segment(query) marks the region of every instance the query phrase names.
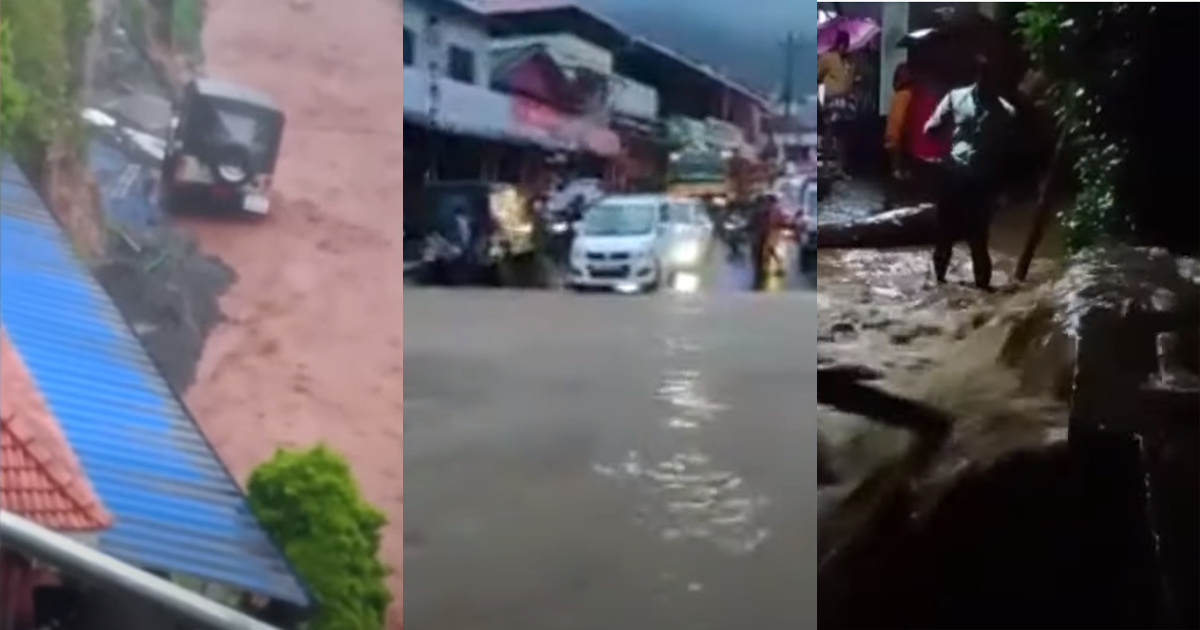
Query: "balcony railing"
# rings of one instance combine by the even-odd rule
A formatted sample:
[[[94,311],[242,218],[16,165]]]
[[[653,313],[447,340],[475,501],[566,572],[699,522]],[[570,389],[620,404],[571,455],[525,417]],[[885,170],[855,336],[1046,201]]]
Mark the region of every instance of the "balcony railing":
[[[610,107],[615,114],[643,120],[655,120],[659,113],[659,96],[657,90],[647,85],[640,83],[619,75],[612,75],[610,86]]]
[[[279,630],[271,626],[168,581],[117,560],[84,544],[42,527],[26,519],[6,511],[0,511],[0,537],[7,548],[54,567],[66,574],[164,610],[188,627],[200,630]]]

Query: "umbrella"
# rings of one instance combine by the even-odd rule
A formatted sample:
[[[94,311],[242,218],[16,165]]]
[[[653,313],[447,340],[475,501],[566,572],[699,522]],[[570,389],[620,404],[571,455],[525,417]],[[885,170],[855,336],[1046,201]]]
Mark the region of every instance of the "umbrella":
[[[850,39],[850,50],[855,51],[867,47],[879,34],[881,30],[877,23],[867,18],[854,18],[839,15],[828,20],[818,26],[818,55],[833,50],[839,32],[846,32]]]
[[[902,37],[897,44],[898,47],[903,49],[912,47],[935,40],[945,35],[944,31],[934,28],[927,28],[911,32]]]

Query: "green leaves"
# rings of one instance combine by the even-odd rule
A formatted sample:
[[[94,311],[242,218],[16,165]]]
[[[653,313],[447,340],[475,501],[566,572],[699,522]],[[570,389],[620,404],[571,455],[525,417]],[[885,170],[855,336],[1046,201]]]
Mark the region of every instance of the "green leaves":
[[[1080,189],[1073,206],[1061,215],[1066,232],[1068,249],[1074,251],[1108,238],[1123,238],[1130,233],[1130,208],[1121,185],[1129,158],[1127,131],[1113,121],[1119,120],[1112,112],[1123,98],[1137,98],[1128,93],[1128,80],[1139,53],[1137,32],[1142,31],[1155,10],[1152,3],[1027,3],[1017,17],[1017,34],[1022,38],[1033,63],[1046,74],[1050,85],[1047,96],[1059,125],[1067,130],[1067,148],[1074,157],[1073,171]]]
[[[0,148],[11,149],[16,127],[25,117],[28,103],[24,88],[14,77],[10,30],[7,21],[0,21]]]
[[[323,445],[305,451],[278,450],[272,459],[258,467],[251,475],[248,486],[248,498],[251,509],[284,552],[311,590],[318,603],[318,613],[309,626],[310,630],[381,630],[392,598],[385,584],[389,571],[379,558],[381,531],[386,523],[385,516],[362,498],[346,460]]]
[[[88,0],[5,0],[3,8],[4,36],[4,56],[0,79],[0,100],[3,104],[0,132],[5,148],[16,151],[20,157],[35,158],[48,143],[69,133],[77,126],[75,96],[83,46],[91,30],[91,15]]]

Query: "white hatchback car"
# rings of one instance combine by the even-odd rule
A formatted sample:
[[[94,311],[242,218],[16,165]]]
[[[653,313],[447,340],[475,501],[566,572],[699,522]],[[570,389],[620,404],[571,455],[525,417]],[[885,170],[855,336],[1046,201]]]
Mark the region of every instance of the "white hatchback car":
[[[575,226],[575,237],[571,247],[569,273],[566,283],[571,288],[603,288],[623,291],[654,290],[678,272],[698,270],[706,261],[712,238],[712,224],[702,203],[698,200],[660,195],[618,195],[604,198],[587,209],[582,218]]]

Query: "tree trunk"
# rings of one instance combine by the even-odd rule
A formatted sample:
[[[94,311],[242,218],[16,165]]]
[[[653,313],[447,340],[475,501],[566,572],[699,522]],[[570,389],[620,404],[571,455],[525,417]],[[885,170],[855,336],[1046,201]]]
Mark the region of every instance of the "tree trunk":
[[[859,221],[821,225],[818,236],[817,244],[819,249],[890,249],[925,246],[934,244],[936,232],[935,207],[930,204],[915,207],[896,209]]]

